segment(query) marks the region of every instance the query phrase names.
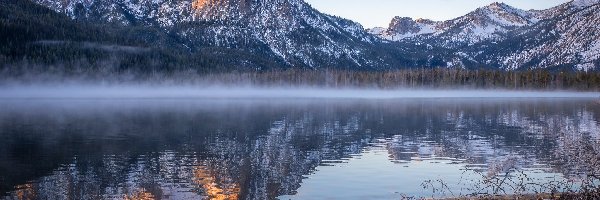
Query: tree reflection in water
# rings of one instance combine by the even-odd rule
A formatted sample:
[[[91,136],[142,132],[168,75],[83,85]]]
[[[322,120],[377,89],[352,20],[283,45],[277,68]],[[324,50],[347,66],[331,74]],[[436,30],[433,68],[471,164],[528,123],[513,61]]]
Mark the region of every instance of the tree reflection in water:
[[[485,169],[507,158],[515,158],[515,165],[525,168],[543,168],[546,173],[561,173],[568,177],[580,176],[585,166],[576,160],[569,160],[571,153],[585,149],[568,142],[577,140],[598,141],[600,137],[598,118],[600,109],[592,100],[485,100],[458,100],[323,101],[301,100],[294,101],[280,100],[233,101],[151,100],[139,101],[117,100],[96,101],[90,100],[35,100],[18,102],[7,100],[0,102],[3,108],[0,112],[0,190],[6,199],[93,199],[114,198],[137,199],[273,199],[281,195],[292,195],[297,193],[307,175],[313,174],[318,168],[343,162],[372,146],[380,146],[387,150],[390,162],[401,164],[409,161],[442,158],[469,166],[477,166]]]

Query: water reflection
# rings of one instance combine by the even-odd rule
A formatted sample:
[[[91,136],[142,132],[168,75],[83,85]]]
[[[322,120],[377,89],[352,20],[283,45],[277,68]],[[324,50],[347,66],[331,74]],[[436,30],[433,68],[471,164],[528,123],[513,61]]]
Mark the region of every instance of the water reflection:
[[[399,193],[411,195],[429,195],[417,185],[409,187],[394,180],[378,180],[383,184],[363,184],[337,181],[328,178],[339,176],[377,177],[376,173],[389,176],[404,169],[410,169],[412,174],[394,174],[400,178],[411,178],[417,184],[425,180],[428,176],[413,176],[444,171],[451,179],[465,167],[488,168],[496,163],[511,159],[520,167],[535,170],[543,176],[576,176],[581,169],[576,160],[569,160],[566,152],[573,149],[569,142],[575,140],[600,141],[599,105],[591,100],[534,100],[496,101],[488,99],[484,101],[469,100],[309,101],[262,100],[258,101],[126,100],[58,100],[0,101],[0,191],[6,199],[90,199],[113,198],[136,199],[272,199],[285,195],[305,195],[310,189],[342,184],[367,191],[363,197],[397,198]],[[355,159],[377,159],[389,164],[365,164],[367,170],[349,171],[357,174],[336,174],[336,167],[361,166]],[[432,165],[414,165],[420,162]],[[377,196],[387,192],[393,195]]]

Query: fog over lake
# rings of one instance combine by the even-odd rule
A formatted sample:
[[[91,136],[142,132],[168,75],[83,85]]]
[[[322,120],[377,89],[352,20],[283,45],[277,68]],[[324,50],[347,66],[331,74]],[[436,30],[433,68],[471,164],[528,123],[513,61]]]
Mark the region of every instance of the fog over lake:
[[[117,98],[233,98],[237,99],[254,98],[308,98],[331,99],[384,99],[407,98],[600,98],[600,92],[552,91],[528,91],[506,90],[465,90],[407,89],[394,89],[384,90],[380,89],[328,88],[284,87],[243,87],[213,86],[168,86],[146,85],[111,85],[103,86],[81,85],[38,85],[16,86],[0,86],[0,98],[100,98],[104,99]]]

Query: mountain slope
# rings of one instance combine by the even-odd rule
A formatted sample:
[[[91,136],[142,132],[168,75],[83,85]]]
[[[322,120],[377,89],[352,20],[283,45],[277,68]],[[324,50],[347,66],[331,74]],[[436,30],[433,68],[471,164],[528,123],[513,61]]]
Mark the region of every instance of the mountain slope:
[[[64,1],[48,0],[34,0],[40,4],[65,14],[73,19],[91,22],[114,23],[129,26],[148,26],[159,27],[167,32],[176,36],[191,51],[197,51],[202,48],[211,46],[231,48],[244,48],[261,56],[269,55],[281,60],[289,66],[302,66],[311,68],[334,67],[352,67],[369,69],[378,68],[390,68],[389,63],[382,62],[382,56],[373,55],[367,56],[362,52],[368,52],[375,45],[377,38],[365,32],[359,24],[343,19],[323,14],[317,11],[301,0],[184,0],[180,1],[166,0],[68,0]]]
[[[201,49],[195,52],[190,52],[179,42],[180,38],[158,29],[150,27],[128,27],[75,21],[68,17],[26,0],[8,0],[0,2],[0,73],[3,77],[20,78],[43,75],[54,76],[67,76],[85,78],[92,78],[87,76],[92,76],[103,79],[124,78],[128,79],[138,75],[143,76],[155,74],[168,74],[177,72],[191,75],[198,73],[253,69],[259,67],[283,67],[284,63],[265,56],[258,56],[239,49],[213,47]],[[244,67],[236,68],[240,62],[244,62]]]
[[[408,43],[419,43],[446,49],[454,54],[453,62],[449,62],[446,66],[453,66],[470,68],[484,66],[509,70],[541,68],[576,70],[600,70],[598,51],[600,40],[600,20],[599,0],[575,0],[549,9],[524,11],[501,3],[494,3],[488,6],[480,8],[462,17],[442,22],[437,22],[429,20],[413,20],[409,18],[394,18],[388,28],[372,28],[369,32],[385,40],[396,41],[400,45]]]
[[[371,31],[371,33],[378,35],[383,38],[394,41],[398,41],[406,39],[435,39],[442,42],[442,45],[448,47],[455,47],[463,45],[472,45],[479,42],[487,40],[498,40],[504,38],[503,34],[520,27],[527,26],[534,24],[540,20],[536,14],[531,12],[518,9],[502,3],[493,3],[489,5],[478,9],[461,17],[443,22],[438,22],[425,19],[412,20],[411,18],[405,18],[397,17],[393,19],[388,28],[381,32]],[[380,27],[374,30],[382,30]]]
[[[600,65],[600,4],[594,4],[590,6],[582,8],[572,13],[563,13],[550,20],[538,24],[526,30],[521,30],[515,33],[516,37],[524,43],[530,43],[533,44],[522,48],[512,48],[512,52],[499,58],[504,67],[511,69],[516,69],[524,67],[530,63],[542,68],[562,66],[569,67],[573,67],[577,70],[583,70],[585,71],[597,69]],[[572,4],[573,8],[577,8],[578,4]]]
[[[37,5],[41,5],[57,12],[31,12],[22,16],[18,8],[6,8],[0,21],[3,27],[0,34],[4,38],[0,61],[7,63],[33,60],[37,65],[49,64],[65,66],[93,66],[99,71],[102,65],[110,66],[111,71],[143,70],[149,67],[150,71],[210,71],[214,69],[259,70],[296,67],[314,69],[331,68],[361,70],[382,70],[420,67],[456,67],[472,69],[486,68],[491,69],[514,70],[541,68],[563,70],[599,70],[599,0],[577,0],[545,10],[521,10],[502,3],[494,3],[455,19],[442,22],[423,19],[394,18],[388,28],[377,28],[366,31],[360,24],[341,18],[320,13],[302,0],[34,0]],[[53,15],[61,20],[45,23],[40,21],[46,15]],[[26,32],[34,36],[24,39],[18,33],[23,30],[37,30]],[[3,4],[25,3],[30,0],[6,0]],[[123,53],[123,49],[137,49]],[[41,34],[51,29],[52,34]]]

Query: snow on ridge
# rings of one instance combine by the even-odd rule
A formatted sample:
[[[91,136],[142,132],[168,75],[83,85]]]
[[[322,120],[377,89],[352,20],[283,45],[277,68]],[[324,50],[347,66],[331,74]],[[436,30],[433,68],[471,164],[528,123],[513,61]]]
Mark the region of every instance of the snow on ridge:
[[[580,8],[588,7],[592,5],[600,3],[600,0],[573,0],[572,3],[575,7]]]
[[[178,31],[192,42],[198,40],[215,46],[231,47],[252,42],[266,44],[273,55],[281,58],[287,63],[300,62],[310,67],[317,67],[315,60],[327,60],[322,57],[341,59],[355,63],[360,67],[370,63],[377,63],[379,61],[365,59],[364,49],[354,49],[350,48],[356,42],[373,43],[377,38],[366,32],[360,24],[338,17],[326,15],[314,9],[302,0],[262,0],[254,1],[232,0],[210,0],[208,5],[201,7],[194,7],[191,0],[42,0],[33,1],[75,19],[80,17],[91,20],[120,23],[124,25],[135,24],[150,26],[158,25],[162,29],[167,30],[180,24],[197,21],[208,21],[210,25],[199,27],[192,27],[187,30]],[[318,41],[318,45],[305,45],[305,41],[296,37],[298,30],[306,31],[310,34],[309,38]],[[82,5],[86,9],[82,12],[77,9]]]
[[[459,43],[474,44],[489,39],[495,39],[499,33],[504,33],[508,31],[510,27],[521,27],[531,25],[540,21],[532,12],[512,7],[503,3],[493,3],[489,5],[478,9],[463,16],[442,22],[415,20],[409,23],[405,18],[395,17],[387,30],[383,30],[379,28],[370,29],[370,33],[387,40],[393,41],[397,41],[414,38],[419,36],[428,37],[434,37],[444,35],[450,35],[446,36],[449,43]],[[398,26],[403,25],[398,32],[391,26]],[[417,31],[405,31],[412,28],[417,29]],[[458,33],[453,31],[460,28]]]
[[[375,28],[367,29],[368,34],[369,33],[375,35],[379,35],[384,33],[387,29],[382,27],[373,27]]]
[[[438,25],[441,23],[425,19],[414,19],[406,17],[395,17],[390,24],[390,27],[386,28],[380,27],[371,28],[366,31],[371,34],[379,37],[389,41],[399,41],[407,38],[411,38],[422,35],[431,34],[439,32]]]

